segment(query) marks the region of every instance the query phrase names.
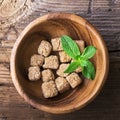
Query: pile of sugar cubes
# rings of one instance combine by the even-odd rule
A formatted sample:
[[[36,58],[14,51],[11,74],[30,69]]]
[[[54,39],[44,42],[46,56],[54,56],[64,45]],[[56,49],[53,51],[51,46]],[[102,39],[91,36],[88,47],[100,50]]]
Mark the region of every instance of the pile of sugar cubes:
[[[63,51],[60,38],[55,38],[50,40],[52,41],[50,42],[46,40],[42,40],[38,48],[38,53],[31,56],[30,62],[30,66],[28,69],[28,77],[30,81],[42,80],[42,85],[41,85],[43,96],[46,98],[50,98],[62,93],[70,89],[70,88],[74,88],[79,85],[82,81],[82,80],[78,74],[82,70],[80,67],[70,74],[68,73],[64,73],[64,72],[69,65],[70,62],[72,62],[72,59]],[[81,52],[84,49],[85,45],[84,41],[80,40],[75,40]],[[53,53],[55,54],[52,54]]]

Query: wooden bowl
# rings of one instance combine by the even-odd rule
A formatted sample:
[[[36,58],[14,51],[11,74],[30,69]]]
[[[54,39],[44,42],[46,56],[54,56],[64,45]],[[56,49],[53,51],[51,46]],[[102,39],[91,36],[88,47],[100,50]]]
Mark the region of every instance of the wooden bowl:
[[[105,44],[99,33],[97,31],[91,24],[81,17],[77,16],[73,14],[63,13],[50,13],[39,18],[30,23],[23,31],[17,40],[12,51],[11,60],[11,73],[13,82],[19,94],[29,103],[33,106],[41,110],[51,113],[57,113],[55,114],[66,113],[71,112],[81,108],[86,105],[96,97],[96,96],[100,91],[104,83],[107,76],[109,63],[108,54]],[[45,99],[42,94],[41,89],[41,85],[42,81],[31,82],[28,80],[27,73],[28,68],[30,64],[30,57],[35,53],[37,53],[37,49],[39,44],[42,39],[45,39],[49,41],[51,40],[51,38],[59,37],[62,35],[68,35],[77,40],[81,39],[85,41],[87,46],[88,45],[92,45],[96,47],[97,49],[96,55],[94,56],[93,61],[96,68],[96,75],[94,80],[93,81],[89,80],[84,80],[83,84],[75,89],[69,91],[54,98],[49,99]]]

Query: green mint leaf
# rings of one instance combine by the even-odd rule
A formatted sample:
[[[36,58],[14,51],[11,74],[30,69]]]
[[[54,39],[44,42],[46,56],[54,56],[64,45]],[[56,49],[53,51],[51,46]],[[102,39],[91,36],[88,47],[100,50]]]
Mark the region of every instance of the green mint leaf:
[[[87,61],[89,60],[82,60],[81,58],[80,63],[80,65],[83,67],[88,65]]]
[[[76,61],[80,63],[80,67],[81,65],[82,67],[87,66],[87,60],[85,59],[80,56],[79,55],[76,59]]]
[[[66,70],[65,69],[64,73],[70,73],[77,69],[80,65],[80,63],[76,61],[75,61],[71,63],[70,64]]]
[[[83,58],[87,60],[88,59],[89,59],[94,56],[95,52],[96,52],[96,48],[93,46],[89,46],[85,48],[81,56]]]
[[[88,60],[87,60],[86,64],[87,62],[86,66],[84,66],[82,73],[86,78],[91,79],[93,80],[95,76],[95,69],[93,64]]]
[[[65,35],[61,37],[61,40],[63,49],[67,55],[68,54],[71,58],[75,59],[76,57],[76,56],[80,55],[80,52],[78,47],[76,43],[68,36]]]

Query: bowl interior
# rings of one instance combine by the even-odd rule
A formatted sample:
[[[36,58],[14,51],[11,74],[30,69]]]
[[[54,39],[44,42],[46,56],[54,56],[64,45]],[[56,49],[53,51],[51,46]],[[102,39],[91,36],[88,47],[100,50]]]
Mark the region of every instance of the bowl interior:
[[[54,16],[47,16],[47,20],[45,17],[45,20],[41,21],[38,18],[37,22],[32,23],[31,27],[24,32],[24,36],[18,39],[21,39],[17,48],[15,52],[16,52],[15,61],[15,72],[17,79],[18,85],[19,83],[20,88],[24,94],[23,97],[26,96],[27,100],[28,101],[33,105],[38,108],[48,112],[57,113],[67,112],[73,110],[77,109],[86,104],[86,102],[90,100],[101,86],[103,82],[105,77],[106,65],[105,60],[106,62],[105,53],[105,49],[101,39],[99,35],[91,25],[85,20],[81,18],[74,18],[70,16],[62,16],[62,18],[59,14],[59,16],[52,17]],[[97,50],[96,54],[92,60],[96,68],[96,76],[94,80],[92,81],[88,80],[84,80],[82,85],[74,89],[59,95],[59,96],[49,99],[45,99],[42,94],[41,89],[41,85],[42,81],[31,82],[29,81],[27,76],[28,72],[28,68],[30,65],[30,58],[33,54],[37,53],[37,50],[40,43],[43,39],[50,41],[51,39],[52,38],[59,37],[62,35],[68,35],[74,39],[74,40],[78,40],[81,39],[85,41],[86,45],[94,45],[97,49]],[[74,19],[79,19],[78,21]],[[18,87],[18,91],[20,91]]]

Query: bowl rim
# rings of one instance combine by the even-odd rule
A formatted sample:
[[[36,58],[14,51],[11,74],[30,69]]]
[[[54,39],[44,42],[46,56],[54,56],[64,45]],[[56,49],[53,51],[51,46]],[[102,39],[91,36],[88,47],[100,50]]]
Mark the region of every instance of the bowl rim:
[[[108,52],[105,43],[102,38],[98,31],[85,19],[80,16],[78,16],[74,14],[70,13],[59,12],[55,12],[53,13],[49,13],[45,15],[41,16],[30,23],[22,32],[16,41],[13,47],[11,56],[10,61],[10,68],[12,80],[14,84],[14,85],[18,92],[25,100],[27,102],[33,106],[39,109],[40,110],[51,113],[58,114],[73,112],[74,111],[82,108],[92,101],[99,93],[103,86],[106,80],[108,74],[109,66],[109,61]],[[92,94],[92,95],[87,98],[82,104],[77,103],[77,104],[74,108],[72,107],[67,107],[63,110],[64,109],[54,109],[54,108],[51,110],[47,107],[41,104],[39,104],[35,101],[29,98],[29,97],[23,90],[18,81],[16,72],[15,63],[17,50],[22,40],[26,34],[30,29],[36,25],[37,25],[44,21],[52,18],[53,16],[57,18],[58,16],[62,18],[66,18],[69,19],[65,16],[70,16],[70,21],[71,20],[76,22],[79,23],[79,21],[83,20],[84,21],[90,26],[91,31],[95,34],[100,41],[104,50],[104,60],[105,64],[104,71],[103,79],[97,88]]]

